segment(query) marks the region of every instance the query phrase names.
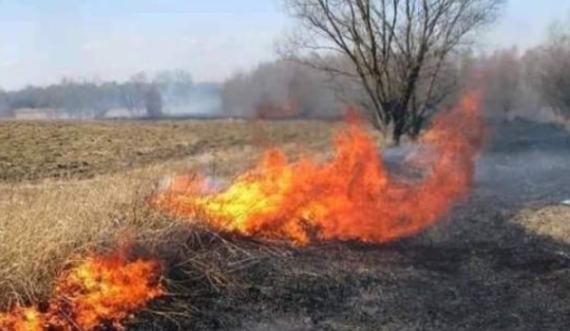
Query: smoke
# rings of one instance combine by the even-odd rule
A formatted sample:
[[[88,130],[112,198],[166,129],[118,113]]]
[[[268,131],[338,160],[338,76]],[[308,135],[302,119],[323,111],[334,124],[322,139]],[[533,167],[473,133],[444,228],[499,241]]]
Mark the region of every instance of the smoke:
[[[342,116],[342,111],[327,75],[317,70],[291,62],[279,60],[275,62],[263,64],[250,73],[242,73],[235,75],[224,83],[223,99],[224,103],[224,113],[230,116],[249,118],[278,119],[293,118],[326,118]]]

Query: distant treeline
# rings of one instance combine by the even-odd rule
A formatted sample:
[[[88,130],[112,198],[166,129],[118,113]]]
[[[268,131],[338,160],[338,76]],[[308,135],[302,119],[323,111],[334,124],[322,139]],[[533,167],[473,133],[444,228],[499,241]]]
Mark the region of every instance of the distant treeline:
[[[135,75],[125,82],[106,82],[63,80],[59,83],[43,87],[30,86],[20,90],[11,92],[0,91],[0,117],[14,117],[19,110],[49,110],[51,115],[59,118],[102,118],[110,116],[119,117],[150,117],[154,118],[177,112],[184,108],[199,103],[206,106],[194,111],[203,112],[215,112],[221,107],[217,101],[221,93],[219,84],[211,83],[195,83],[189,73],[182,71],[170,71],[160,73],[151,80],[143,73]],[[215,100],[206,104],[202,100]]]
[[[150,79],[145,74],[137,74],[125,82],[81,82],[65,79],[61,83],[43,87],[28,87],[18,91],[0,93],[0,117],[13,117],[18,110],[33,109],[45,109],[58,118],[153,117],[168,115],[189,115],[255,118],[318,118],[343,116],[343,105],[354,105],[366,112],[368,100],[358,81],[337,77],[326,72],[295,62],[279,60],[263,64],[248,72],[235,74],[222,84],[212,83],[195,83],[189,73],[180,70],[161,73]],[[490,54],[475,53],[468,50],[450,56],[445,62],[443,72],[434,86],[441,97],[436,104],[425,105],[437,111],[445,108],[454,101],[462,90],[481,86],[486,92],[485,108],[488,115],[506,118],[520,116],[549,120],[555,117],[568,121],[570,116],[570,29],[560,25],[544,43],[534,48],[521,52],[514,48],[496,50]],[[341,58],[330,57],[340,66],[347,65]]]

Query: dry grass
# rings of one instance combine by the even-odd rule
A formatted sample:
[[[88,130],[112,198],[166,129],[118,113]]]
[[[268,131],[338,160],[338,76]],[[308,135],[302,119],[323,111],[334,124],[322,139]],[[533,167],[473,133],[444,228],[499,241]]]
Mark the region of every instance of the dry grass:
[[[323,153],[329,150],[331,133],[336,124],[316,122],[282,122],[265,124],[263,134],[255,124],[214,122],[185,123],[93,123],[89,124],[1,123],[0,178],[8,179],[0,187],[0,307],[37,300],[47,294],[55,277],[71,258],[87,251],[110,246],[120,238],[130,236],[152,254],[166,255],[165,250],[183,251],[190,255],[192,249],[184,241],[196,234],[169,218],[149,210],[145,200],[161,177],[199,169],[220,176],[230,176],[252,164],[263,148],[257,141],[266,137],[289,152],[295,151],[298,143],[303,141],[303,148],[313,153]],[[67,177],[47,169],[63,164],[70,164],[86,159],[88,169],[84,172],[70,172]],[[179,256],[200,265],[204,276],[215,282],[223,282],[214,271],[218,269],[202,259]],[[180,146],[190,154],[183,157],[173,152]],[[165,248],[175,240],[179,242],[177,248]],[[136,158],[139,153],[152,157]]]
[[[536,210],[523,210],[518,216],[514,218],[514,222],[521,225],[530,231],[541,236],[545,236],[560,242],[568,244],[570,243],[570,207],[560,205],[562,206],[551,206]]]
[[[5,304],[14,300],[27,301],[32,300],[46,293],[54,277],[69,259],[75,255],[114,241],[120,236],[126,235],[127,231],[150,232],[169,226],[150,219],[147,224],[140,224],[135,217],[121,217],[126,211],[120,209],[137,201],[142,186],[145,181],[144,174],[113,175],[85,181],[47,182],[37,185],[20,185],[3,188],[0,193],[0,260],[0,290]]]

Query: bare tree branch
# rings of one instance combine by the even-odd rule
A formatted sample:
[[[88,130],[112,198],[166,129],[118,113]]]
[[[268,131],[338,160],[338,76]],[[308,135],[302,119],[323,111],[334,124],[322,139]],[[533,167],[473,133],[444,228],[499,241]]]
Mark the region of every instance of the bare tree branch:
[[[433,108],[441,94],[436,89],[440,73],[448,55],[468,40],[471,33],[494,20],[505,0],[285,0],[291,15],[301,23],[303,33],[280,50],[288,57],[329,73],[334,76],[345,76],[353,79],[357,77],[369,100],[368,105],[378,128],[385,131],[392,127],[394,140],[398,141],[404,133],[417,133],[417,122],[423,121],[427,108]],[[350,68],[338,68],[333,61],[322,61],[323,54],[338,53],[351,64]],[[306,60],[308,54],[319,55]]]

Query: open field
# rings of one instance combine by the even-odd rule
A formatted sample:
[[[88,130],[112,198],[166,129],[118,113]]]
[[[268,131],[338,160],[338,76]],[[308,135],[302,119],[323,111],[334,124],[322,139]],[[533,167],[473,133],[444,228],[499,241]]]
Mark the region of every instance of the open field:
[[[280,122],[206,121],[192,121],[166,122],[85,122],[81,123],[59,122],[0,122],[0,180],[12,182],[50,178],[80,179],[93,177],[100,174],[107,174],[171,160],[178,160],[202,154],[215,155],[220,152],[243,150],[247,153],[253,149],[276,145],[291,148],[301,143],[304,149],[327,146],[335,123],[298,121]]]
[[[159,300],[138,318],[137,329],[146,330],[507,330],[562,330],[570,323],[570,211],[557,203],[570,195],[568,150],[570,137],[556,126],[521,123],[503,126],[483,156],[478,167],[475,192],[441,224],[419,236],[387,245],[333,242],[317,244],[300,249],[209,232],[149,210],[147,200],[162,177],[197,170],[226,178],[251,165],[265,146],[278,145],[292,153],[302,147],[305,152],[326,157],[330,151],[331,134],[339,124],[320,122],[268,122],[264,123],[224,122],[26,123],[10,122],[0,123],[0,299],[3,307],[18,302],[26,303],[45,296],[55,275],[76,255],[94,249],[105,249],[124,236],[132,236],[137,253],[157,255],[166,261],[169,297]]]

